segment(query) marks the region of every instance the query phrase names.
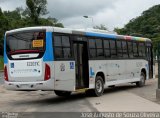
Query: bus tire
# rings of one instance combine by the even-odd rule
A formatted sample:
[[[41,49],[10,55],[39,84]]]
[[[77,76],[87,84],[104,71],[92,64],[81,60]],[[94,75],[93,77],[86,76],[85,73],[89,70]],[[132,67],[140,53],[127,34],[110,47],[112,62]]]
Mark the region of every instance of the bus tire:
[[[104,89],[104,82],[101,76],[97,76],[95,82],[95,88],[93,89],[88,90],[87,89],[86,94],[90,96],[91,94],[91,96],[95,96],[98,97],[103,95]]]
[[[144,72],[141,72],[140,81],[136,82],[136,86],[139,87],[143,87],[145,85],[146,75],[145,76]]]
[[[57,96],[62,96],[67,97],[71,95],[71,92],[65,91],[60,91],[56,90],[54,91]]]

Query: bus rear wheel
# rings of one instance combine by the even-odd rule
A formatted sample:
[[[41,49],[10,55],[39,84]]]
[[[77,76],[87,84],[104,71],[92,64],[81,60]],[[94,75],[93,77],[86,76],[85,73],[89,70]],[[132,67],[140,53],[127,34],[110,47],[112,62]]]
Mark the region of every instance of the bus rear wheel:
[[[86,94],[89,95],[98,97],[103,95],[104,89],[104,82],[101,76],[97,76],[95,82],[95,89],[91,89],[86,91]]]
[[[56,90],[54,91],[57,96],[62,96],[67,97],[71,95],[71,92],[65,91],[60,91]]]
[[[136,82],[136,86],[139,87],[143,87],[145,84],[146,76],[143,71],[142,73],[141,71],[140,80],[141,81]]]

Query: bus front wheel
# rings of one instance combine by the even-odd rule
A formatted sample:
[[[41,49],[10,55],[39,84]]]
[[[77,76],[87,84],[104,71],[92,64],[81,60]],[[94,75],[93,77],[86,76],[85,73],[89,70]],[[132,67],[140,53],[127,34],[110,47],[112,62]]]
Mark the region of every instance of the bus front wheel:
[[[95,82],[95,88],[93,89],[88,90],[87,89],[86,94],[89,95],[98,97],[103,95],[104,89],[104,82],[101,76],[97,76]]]
[[[143,87],[145,84],[146,75],[142,72],[141,71],[140,80],[141,81],[136,82],[137,87]]]
[[[71,92],[65,91],[60,91],[56,90],[54,91],[57,96],[62,96],[67,97],[71,95]]]

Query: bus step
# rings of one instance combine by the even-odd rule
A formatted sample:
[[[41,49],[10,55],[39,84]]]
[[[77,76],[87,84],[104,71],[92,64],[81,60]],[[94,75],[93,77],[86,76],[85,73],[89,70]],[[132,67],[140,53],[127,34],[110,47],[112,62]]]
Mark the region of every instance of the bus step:
[[[82,93],[80,92],[85,92],[85,91],[89,89],[87,88],[83,88],[85,89],[78,89],[74,92]]]

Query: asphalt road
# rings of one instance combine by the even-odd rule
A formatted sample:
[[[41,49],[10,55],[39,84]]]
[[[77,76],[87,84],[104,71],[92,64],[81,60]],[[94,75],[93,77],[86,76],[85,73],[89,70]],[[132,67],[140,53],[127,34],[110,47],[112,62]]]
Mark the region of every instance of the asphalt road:
[[[74,94],[71,96],[67,98],[63,97],[59,97],[55,95],[53,91],[31,91],[33,92],[8,91],[3,88],[3,86],[1,86],[0,89],[0,96],[1,94],[0,105],[1,103],[0,111],[20,112],[84,112],[98,111],[86,100],[86,96],[83,94]]]
[[[137,88],[134,84],[125,84],[117,86],[114,88],[109,88],[104,91],[104,95],[101,97],[88,97],[83,93],[76,94],[74,93],[69,97],[68,98],[56,96],[53,91],[34,91],[30,92],[22,91],[9,91],[5,89],[3,84],[3,80],[1,79],[0,84],[1,82],[0,89],[0,111],[4,112],[8,111],[11,112],[97,112],[99,111],[98,106],[98,105],[107,104],[107,103],[106,99],[110,99],[109,98],[116,100],[122,97],[120,96],[123,95],[129,96],[127,95],[130,94],[146,99],[160,105],[160,101],[157,101],[156,99],[157,79],[148,80],[145,84],[147,85],[141,88]],[[3,74],[1,72],[0,75],[2,79]],[[105,98],[104,100],[101,98]]]
[[[156,78],[157,79],[153,79],[147,80],[145,86],[141,87],[142,88],[137,87],[133,84],[129,85],[127,84],[123,84],[111,89],[109,92],[120,91],[124,90],[124,91],[134,94],[150,101],[154,102],[158,104],[160,104],[160,100],[159,102],[156,98],[156,90],[158,87],[158,79]],[[109,89],[106,89],[106,93],[108,90]]]

